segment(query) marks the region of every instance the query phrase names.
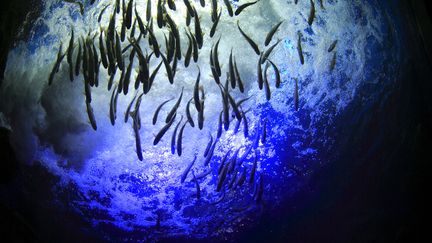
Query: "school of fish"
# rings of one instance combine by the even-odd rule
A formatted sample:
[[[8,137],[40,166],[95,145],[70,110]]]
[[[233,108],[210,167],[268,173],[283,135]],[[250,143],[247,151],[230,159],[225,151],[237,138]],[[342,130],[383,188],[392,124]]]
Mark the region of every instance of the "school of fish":
[[[204,35],[196,5],[192,0],[175,1],[171,0],[157,0],[156,6],[152,0],[147,0],[146,11],[137,11],[136,0],[113,0],[113,3],[105,5],[101,10],[97,20],[100,24],[103,14],[110,14],[108,26],[100,26],[99,31],[76,38],[72,25],[67,49],[63,52],[63,42],[59,47],[58,54],[48,78],[48,85],[52,84],[65,56],[67,63],[71,83],[79,75],[83,75],[86,110],[91,127],[97,131],[97,123],[92,106],[92,90],[102,84],[99,79],[99,74],[104,68],[110,77],[106,83],[111,95],[109,106],[109,118],[113,127],[117,121],[117,102],[119,94],[127,95],[132,86],[137,92],[127,107],[123,119],[126,124],[131,119],[135,140],[137,159],[143,160],[140,132],[141,126],[140,108],[143,96],[151,92],[156,77],[165,69],[167,82],[174,84],[178,66],[182,64],[186,67],[198,62],[203,45],[212,45],[208,62],[214,83],[219,88],[222,107],[219,116],[218,128],[213,135],[209,133],[209,141],[204,152],[204,165],[208,166],[214,159],[215,148],[224,130],[228,130],[232,122],[236,122],[234,132],[237,133],[243,123],[243,136],[253,142],[239,156],[240,148],[233,152],[229,151],[218,162],[218,175],[215,191],[220,192],[233,190],[246,184],[252,185],[254,189],[253,198],[257,203],[261,202],[264,190],[263,173],[256,175],[259,156],[256,150],[260,143],[265,144],[267,137],[267,119],[260,120],[251,137],[247,115],[250,110],[246,110],[242,105],[252,97],[236,100],[232,94],[232,90],[238,89],[241,93],[245,92],[245,86],[232,49],[230,50],[228,66],[224,72],[219,60],[219,46],[221,38],[214,39],[214,43],[204,43]],[[198,66],[198,72],[192,93],[188,96],[183,87],[177,98],[167,99],[156,108],[152,118],[152,124],[156,125],[162,119],[163,126],[155,134],[153,145],[157,145],[171,129],[171,153],[182,156],[184,129],[188,126],[202,130],[205,124],[204,112],[206,96],[204,84],[200,83],[202,69]],[[247,23],[236,22],[238,30],[250,47],[250,51],[259,57],[256,66],[256,78],[259,90],[264,89],[266,100],[272,99],[268,71],[271,66],[275,76],[274,87],[279,88],[282,82],[279,68],[270,58],[275,48],[282,42],[274,37],[285,21],[278,21],[266,34],[265,42],[261,44],[252,39],[241,27]],[[221,5],[218,0],[199,0],[201,7],[210,4],[212,25],[209,36],[215,38],[222,11],[227,11],[230,18],[234,18],[251,7],[259,7],[260,0],[247,2],[236,7],[226,0]],[[200,199],[200,187],[198,181],[211,173],[210,169],[198,175],[192,169],[198,156],[197,154],[183,172],[180,182],[184,182],[190,173],[197,189],[196,198]],[[186,28],[181,30],[169,14],[176,9],[176,4],[184,4],[186,8]],[[297,49],[300,64],[305,64],[302,47],[302,33],[298,30]],[[299,110],[299,81],[295,79],[293,106],[295,110]],[[330,70],[334,70],[336,63],[336,51],[337,39],[328,48],[329,53],[333,52]],[[312,26],[316,13],[314,0],[310,0],[311,7],[307,23]],[[251,169],[241,165],[250,156],[254,158]],[[79,6],[82,15],[85,10],[81,2],[72,0],[64,1]],[[160,119],[160,110],[169,105],[167,116]],[[155,33],[164,30],[164,40],[158,39]],[[140,43],[146,40],[151,48],[143,49]],[[189,44],[185,47],[181,46],[182,38]],[[183,100],[188,101],[185,108],[180,107]],[[150,62],[158,63],[152,71]],[[320,0],[320,7],[324,10],[324,0]],[[120,79],[116,80],[116,72],[120,72]],[[134,70],[134,63],[139,67]]]

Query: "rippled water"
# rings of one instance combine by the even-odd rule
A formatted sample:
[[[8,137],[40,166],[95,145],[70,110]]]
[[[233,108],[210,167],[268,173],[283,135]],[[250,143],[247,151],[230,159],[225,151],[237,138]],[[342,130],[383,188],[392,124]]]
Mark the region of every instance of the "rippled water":
[[[355,100],[357,104],[366,104],[393,85],[400,58],[398,43],[392,41],[399,31],[390,16],[377,1],[325,1],[325,10],[316,4],[316,18],[311,27],[307,22],[310,6],[309,1],[281,1],[273,0],[259,2],[236,17],[229,17],[221,0],[222,16],[215,37],[204,36],[204,45],[197,64],[201,70],[201,82],[205,90],[205,124],[203,130],[186,127],[182,157],[170,154],[171,129],[157,146],[153,146],[154,136],[162,126],[161,121],[153,127],[151,120],[155,108],[170,97],[176,100],[183,86],[187,99],[183,99],[180,108],[182,115],[193,88],[198,71],[194,63],[186,69],[181,60],[173,86],[168,82],[162,68],[151,91],[144,96],[140,110],[143,124],[140,131],[144,161],[138,161],[135,151],[135,139],[131,123],[122,123],[123,113],[134,95],[134,91],[119,96],[118,117],[115,126],[111,126],[108,115],[111,93],[106,88],[109,75],[101,68],[100,87],[92,89],[93,99],[92,104],[98,125],[98,131],[92,130],[86,113],[82,75],[73,82],[68,81],[68,64],[64,61],[51,86],[46,84],[61,41],[66,48],[72,25],[76,36],[98,33],[99,27],[97,20],[100,10],[110,1],[99,1],[92,6],[87,6],[83,17],[76,6],[58,1],[45,1],[43,14],[35,23],[30,41],[21,43],[10,52],[1,96],[0,109],[13,131],[13,144],[22,161],[30,163],[37,161],[59,180],[52,188],[55,204],[68,207],[107,235],[115,228],[124,233],[120,239],[155,240],[164,237],[188,236],[194,239],[225,236],[255,225],[264,211],[278,210],[292,195],[306,184],[312,172],[330,162],[328,153],[336,142],[338,116]],[[245,104],[249,126],[249,136],[244,137],[244,127],[234,132],[235,120],[220,139],[209,167],[204,166],[203,152],[211,134],[215,138],[222,104],[219,90],[210,75],[209,51],[220,35],[219,57],[223,70],[228,70],[229,53],[232,48],[247,91],[243,94],[234,89],[232,95],[237,100],[251,96]],[[232,155],[238,148],[240,157],[254,140],[258,124],[262,124],[267,121],[267,140],[257,148],[258,162],[256,178],[263,178],[264,186],[263,203],[256,203],[252,196],[257,183],[246,183],[241,187],[221,193],[216,192],[217,172],[221,158],[230,150]],[[281,71],[282,85],[276,90],[274,72],[269,69],[272,97],[270,101],[266,100],[264,91],[258,88],[256,71],[258,58],[237,29],[237,19],[244,31],[263,48],[264,39],[270,28],[280,21],[284,22],[274,38],[282,40],[271,57]],[[197,174],[210,169],[211,173],[199,181],[202,197],[197,200],[195,186],[190,173],[185,183],[180,183],[180,177],[196,153],[198,158],[192,170]],[[187,40],[183,34],[186,9],[181,1],[177,1],[177,12],[169,11],[181,31],[183,51],[187,49]],[[204,9],[195,1],[204,32],[208,33],[211,27],[209,3]],[[253,151],[235,172],[246,171],[248,182],[255,155]],[[298,30],[303,34],[302,43],[306,63],[301,66],[297,50]],[[296,78],[299,86],[299,111],[295,111],[293,99]],[[102,18],[101,26],[108,26],[110,6]],[[144,17],[145,1],[139,1],[136,7]],[[339,40],[335,49],[331,54],[327,49],[334,40]],[[335,70],[330,70],[333,53],[337,53]],[[156,25],[158,39],[163,41],[163,35]],[[161,111],[160,121],[168,111],[168,106]],[[157,66],[159,60],[151,63],[151,70]],[[141,48],[149,48],[144,40]],[[223,196],[221,203],[215,202]]]

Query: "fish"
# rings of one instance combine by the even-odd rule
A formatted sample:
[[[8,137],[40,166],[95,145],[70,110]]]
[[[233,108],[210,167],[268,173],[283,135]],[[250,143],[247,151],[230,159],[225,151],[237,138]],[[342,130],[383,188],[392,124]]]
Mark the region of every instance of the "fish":
[[[228,172],[231,173],[234,169],[235,168],[238,156],[238,154],[240,150],[241,147],[239,147],[235,152],[231,158],[228,164],[229,166]]]
[[[87,48],[87,44],[83,37],[82,38],[83,48],[82,65],[83,75],[85,80],[88,80],[87,72],[88,70],[88,57]]]
[[[186,108],[187,121],[190,123],[191,127],[195,127],[195,125],[192,117],[190,111],[190,104],[193,98],[191,98],[188,102]]]
[[[253,137],[253,147],[256,148],[257,148],[259,144],[260,136],[261,132],[260,123],[257,123],[254,139]]]
[[[243,185],[246,179],[246,168],[244,168],[240,175],[235,182],[235,184],[233,186],[234,190],[237,187],[239,187]]]
[[[173,63],[171,69],[173,73],[173,81],[177,70],[178,58],[175,58],[173,59]],[[176,51],[174,56],[177,56],[178,57],[177,52],[178,51]]]
[[[207,157],[208,154],[210,149],[213,142],[213,138],[211,134],[210,135],[210,139],[205,149],[204,153],[204,157]]]
[[[205,7],[205,0],[200,0],[200,3],[202,7]]]
[[[280,38],[276,43],[267,49],[265,53],[264,51],[263,57],[261,61],[261,64],[264,64],[266,60],[267,60],[270,55],[275,47],[281,42]]]
[[[272,39],[272,38],[279,28],[280,26],[284,21],[280,21],[279,23],[272,27],[272,28],[267,35],[265,41],[265,46],[268,46],[270,43]]]
[[[252,145],[251,143],[244,152],[241,157],[237,159],[237,162],[240,167],[247,158],[250,154],[252,150],[254,147],[253,143]]]
[[[186,121],[181,128],[179,132],[179,134],[177,140],[177,145],[176,143],[177,148],[177,152],[178,156],[181,156],[182,152],[182,143],[183,133],[185,128],[188,123],[187,121]]]
[[[229,0],[224,0],[224,2],[226,6],[228,13],[230,17],[233,17],[233,10],[231,4]]]
[[[82,50],[81,43],[82,42],[78,41],[78,52],[75,63],[75,75],[78,76],[79,74],[81,64],[82,54]]]
[[[155,125],[157,121],[158,115],[163,106],[172,100],[172,99],[173,98],[169,99],[160,104],[155,111],[152,122],[153,125]]]
[[[132,45],[135,50],[136,50],[136,54],[138,55],[139,63],[139,73],[138,75],[142,83],[143,81],[144,83],[144,91],[145,91],[149,88],[145,86],[148,86],[149,74],[150,76],[149,71],[148,62],[142,51],[142,50],[135,40],[132,38],[130,38],[129,41]]]
[[[212,8],[211,13],[212,22],[215,22],[217,18],[217,14],[218,6],[217,7],[218,0],[212,0],[211,4]]]
[[[67,61],[69,65],[70,82],[71,80],[71,83],[74,79],[73,61],[72,60],[73,56],[74,44],[74,31],[72,27],[71,29],[71,35],[68,48],[67,51]]]
[[[186,26],[190,26],[191,20],[192,20],[192,16],[190,15],[189,11],[186,11]]]
[[[138,98],[135,104],[134,110],[131,114],[132,118],[133,118],[134,122],[136,122],[138,130],[139,129],[141,129],[141,121],[140,116],[139,109],[144,93],[141,93],[141,94]]]
[[[113,102],[117,100],[118,93],[117,90],[117,85],[116,85],[113,90],[111,97],[110,104],[110,112],[109,112],[111,124],[114,126],[115,125],[116,115],[116,102]]]
[[[218,84],[219,86],[220,82],[220,79],[215,67],[213,59],[213,49],[210,50],[210,56],[209,54],[210,60],[210,66],[212,74],[212,75],[217,85]]]
[[[110,91],[112,87],[114,80],[114,79],[116,75],[116,70],[118,69],[114,69],[113,73],[111,74],[109,79],[107,87],[108,91]]]
[[[273,68],[276,78],[275,87],[278,88],[280,87],[281,83],[281,79],[279,70],[275,64],[269,59],[267,59]]]
[[[133,118],[133,127],[135,138],[136,151],[138,159],[141,161],[143,160],[141,144],[140,136],[139,131],[139,126],[138,122],[136,118]]]
[[[201,131],[203,129],[204,121],[204,100],[200,100],[200,105],[201,109],[198,113],[198,126]]]
[[[95,61],[93,51],[91,45],[92,44],[88,42],[87,45],[87,61],[88,69],[87,67],[88,73],[88,78],[90,86],[92,86],[92,88],[95,84],[95,75],[94,77],[95,71]]]
[[[198,180],[203,178],[210,174],[212,171],[212,170],[209,166],[207,169],[200,173],[201,174],[196,175],[196,179]]]
[[[231,151],[231,148],[227,153],[226,152],[224,156],[221,160],[220,164],[218,168],[218,174],[219,176],[222,171],[225,165],[225,163]]]
[[[214,152],[216,145],[218,141],[218,139],[214,139],[216,140],[214,142],[210,148],[208,153],[204,162],[204,165],[207,166],[211,160],[214,154]]]
[[[120,80],[119,78],[118,85],[118,93],[121,93],[123,90],[123,86],[125,85],[123,85],[126,72],[126,70],[123,70],[121,73]]]
[[[224,182],[226,178],[227,173],[229,164],[228,164],[224,166],[220,174],[219,175],[217,185],[216,191],[219,192],[222,188]]]
[[[168,5],[170,9],[175,11],[176,10],[176,6],[174,0],[167,0]]]
[[[271,98],[271,94],[270,87],[267,76],[267,72],[269,67],[269,62],[267,62],[264,70],[264,74],[263,76],[266,98],[268,102]]]
[[[192,171],[193,179],[195,183],[197,194],[196,192],[197,199],[200,199],[200,187],[196,177],[194,173],[194,171]]]
[[[223,104],[223,121],[224,129],[227,131],[229,128],[229,107],[228,98],[227,96],[221,87],[219,85],[221,92],[221,93]]]
[[[176,114],[173,115],[175,116],[172,116],[171,120],[159,131],[154,140],[153,145],[157,145],[161,139],[171,126],[175,120],[176,116]]]
[[[96,87],[98,87],[99,73],[100,63],[99,59],[94,42],[93,41],[92,46],[93,59],[94,67],[94,83]]]
[[[103,36],[103,31],[102,27],[100,27],[99,42],[99,49],[102,63],[105,69],[109,68],[108,67],[108,60],[106,52],[104,45]]]
[[[237,134],[240,127],[241,121],[242,120],[237,120],[235,127],[233,132],[235,133],[233,134]]]
[[[115,34],[116,30],[115,32],[115,13],[110,16],[110,19],[108,27],[107,35],[110,41],[113,42],[114,42]]]
[[[129,37],[131,38],[135,37],[136,28],[137,22],[137,17],[135,17],[135,18],[132,25],[131,30]]]
[[[148,92],[150,89],[152,85],[159,70],[163,62],[164,61],[161,61],[152,73],[149,79],[149,83],[148,88],[145,92],[145,93],[149,93]]]
[[[214,22],[213,23],[210,33],[210,34],[211,39],[214,35],[216,31],[217,27],[218,24],[221,17],[222,11],[221,9],[219,12],[219,13],[216,18]]]
[[[83,3],[79,2],[80,1],[70,0],[62,0],[69,3],[77,4],[80,10],[80,14],[83,15],[84,15],[84,7]]]
[[[311,26],[314,20],[315,16],[315,4],[313,0],[310,0],[311,7],[308,19],[308,23],[310,27]]]
[[[325,9],[324,4],[324,0],[319,0],[321,9]]]
[[[125,15],[126,11],[126,7],[125,0],[122,0],[123,4],[122,3],[123,8],[122,6],[123,15],[122,13],[123,21],[121,23],[121,30],[120,35],[122,43],[125,39],[127,26],[126,28],[126,26],[127,22],[126,24],[126,17]]]
[[[116,41],[115,46],[116,48],[115,52],[118,68],[123,71],[124,67],[124,62],[121,51],[121,44],[119,36],[117,32],[116,33]]]
[[[110,3],[107,4],[107,5],[103,7],[98,17],[98,21],[100,24],[103,15],[105,11],[110,5]]]
[[[230,53],[229,60],[229,75],[231,83],[232,90],[233,89],[235,89],[236,85],[236,74],[235,74],[233,61],[232,48]]]
[[[172,63],[171,62],[174,56],[175,48],[175,44],[174,35],[171,30],[169,33],[169,37],[167,40],[165,33],[164,35],[166,47],[166,56],[168,63]]]
[[[132,12],[133,0],[129,0],[126,11],[125,18],[125,25],[127,29],[130,29],[132,25]]]
[[[257,55],[260,55],[260,51],[258,45],[244,32],[241,28],[239,24],[239,21],[237,21],[237,26],[243,37],[246,39],[249,44],[253,49]]]
[[[157,5],[157,24],[159,28],[163,28],[164,24],[165,26],[164,17],[164,8],[162,4],[162,0],[158,0]]]
[[[247,101],[253,97],[253,95],[252,95],[248,97],[240,100],[236,103],[236,106],[239,107],[245,102]]]
[[[115,11],[117,14],[120,13],[120,6],[121,8],[120,4],[120,0],[116,0]]]
[[[187,9],[187,10],[191,16],[191,17],[195,17],[196,16],[195,14],[194,7],[192,7],[191,2],[190,4],[189,0],[183,0],[184,3]]]
[[[297,47],[298,53],[300,60],[300,61],[303,66],[304,62],[304,58],[302,49],[301,42],[302,35],[300,31],[298,31],[298,38]]]
[[[136,49],[133,48],[130,52],[129,57],[129,62],[133,62],[134,59],[136,54]]]
[[[89,120],[93,129],[96,131],[97,130],[97,126],[96,121],[93,110],[89,101],[86,101],[86,106]]]
[[[259,89],[262,90],[263,88],[264,81],[263,78],[262,68],[261,66],[262,54],[261,54],[258,62],[257,69],[257,77],[259,78],[257,78]]]
[[[115,59],[115,53],[113,45],[114,45],[113,42],[111,42],[109,38],[105,38],[106,50],[106,52],[108,60],[108,74],[111,75],[116,72],[117,67]]]
[[[129,86],[131,73],[133,65],[133,61],[134,59],[132,58],[126,70],[126,72],[123,82],[123,91],[124,95],[127,95]]]
[[[189,66],[192,55],[193,46],[193,42],[189,34],[186,31],[188,39],[189,42],[187,51],[185,57],[185,59],[184,63],[185,67],[188,67]]]
[[[264,189],[263,182],[263,174],[261,174],[259,180],[258,179],[257,192],[255,198],[256,203],[260,203],[261,202]]]
[[[171,150],[172,154],[176,154],[175,153],[176,144],[175,144],[177,136],[175,135],[177,135],[177,131],[183,119],[183,116],[181,116],[181,118],[179,122],[177,124],[173,132],[173,134],[171,140]]]
[[[228,186],[227,189],[230,190],[231,190],[233,186],[235,181],[236,181],[238,173],[239,172],[235,172],[234,175],[231,176],[231,179],[229,183],[228,182]]]
[[[298,82],[297,78],[293,78],[295,79],[294,97],[294,106],[296,111],[298,111],[299,107],[299,95],[298,86]]]
[[[258,155],[258,153],[255,149],[255,155],[253,163],[251,170],[250,176],[249,179],[249,183],[250,185],[254,183],[255,179],[255,175],[257,167]]]
[[[237,119],[237,120],[241,120],[242,118],[239,108],[236,103],[234,99],[229,93],[230,92],[226,92],[226,94],[228,97],[228,99],[232,108],[233,108],[234,113]]]
[[[137,10],[135,6],[135,19],[138,24],[139,29],[141,34],[146,35],[147,31],[145,27],[144,23],[142,19],[139,15]],[[133,37],[132,35],[131,37]]]
[[[217,134],[217,138],[220,138],[222,133],[222,115],[223,111],[221,111],[219,117],[218,127]]]
[[[328,52],[332,52],[335,48],[338,42],[338,40],[335,40],[335,42],[334,40],[330,46],[329,45]]]
[[[243,129],[244,133],[244,137],[247,138],[248,138],[249,135],[248,134],[249,129],[247,128],[249,127],[248,124],[247,118],[244,111],[242,110],[241,109],[242,115],[243,118],[242,118],[244,126]]]
[[[165,56],[161,53],[161,56],[163,60],[165,68],[166,68],[166,70],[169,82],[172,84],[173,84],[174,80],[174,74],[172,69],[168,61]]]
[[[195,158],[191,161],[182,174],[181,179],[181,183],[183,183],[186,179],[188,174],[195,162],[197,158],[197,156],[195,153],[194,157]]]
[[[195,36],[198,46],[198,48],[201,49],[203,45],[203,35],[200,22],[200,19],[197,12],[196,13],[196,9],[194,7],[195,16],[194,21],[195,32]]]
[[[221,38],[220,36],[219,38],[215,45],[214,44],[213,53],[212,51],[213,56],[212,57],[214,66],[217,73],[220,78],[221,76],[221,69],[218,56],[218,48]]]
[[[147,0],[146,13],[146,21],[149,22],[151,18],[151,4],[152,0]]]
[[[242,81],[237,65],[235,58],[234,59],[234,64],[235,78],[237,82],[239,89],[241,93],[244,93],[245,90],[244,89],[243,81]]]
[[[336,65],[337,55],[336,51],[335,53],[334,51],[333,55],[330,65],[330,71],[333,71]]]
[[[236,16],[240,14],[244,9],[257,3],[258,2],[260,1],[258,0],[253,2],[243,4],[238,7],[235,12],[235,14]]]
[[[57,73],[59,69],[60,64],[63,59],[65,55],[66,54],[62,54],[62,43],[60,43],[60,46],[57,54],[57,58],[55,62],[52,70],[49,76],[48,83],[48,85],[50,85],[52,84],[55,73]]]
[[[173,106],[171,110],[168,114],[166,118],[165,122],[168,123],[172,120],[172,117],[174,117],[181,102],[183,95],[184,87],[182,87],[182,90],[180,96],[177,101],[175,105]]]
[[[175,42],[176,52],[176,56],[178,60],[181,60],[181,40],[179,32],[177,26],[170,16],[167,14],[165,14],[165,17],[175,38],[174,37]]]
[[[261,140],[263,144],[265,144],[267,136],[267,119],[264,119],[263,123],[262,132],[262,136]]]
[[[133,104],[137,96],[137,92],[127,107],[124,118],[124,122],[127,123],[128,121],[128,119],[130,115],[130,111]]]
[[[199,90],[200,74],[200,70],[198,66],[198,75],[194,86],[194,90],[193,97],[195,106],[197,111],[200,112],[202,109],[199,97]]]

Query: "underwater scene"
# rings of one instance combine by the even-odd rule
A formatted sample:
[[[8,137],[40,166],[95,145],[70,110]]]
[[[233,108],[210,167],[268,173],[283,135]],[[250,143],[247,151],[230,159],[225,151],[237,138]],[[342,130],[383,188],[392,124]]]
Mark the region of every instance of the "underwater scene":
[[[0,93],[0,126],[11,130],[10,143],[20,162],[38,172],[34,176],[27,176],[26,189],[39,191],[38,183],[45,186],[44,193],[48,196],[33,200],[55,212],[66,212],[65,217],[79,218],[80,229],[101,242],[217,242],[221,241],[240,242],[242,236],[259,225],[264,217],[276,217],[306,188],[310,188],[312,176],[342,157],[341,145],[357,138],[342,135],[363,127],[356,122],[366,117],[373,119],[373,110],[388,98],[398,84],[404,58],[404,33],[399,19],[392,11],[396,1],[360,0],[126,0],[46,0],[40,2],[38,17],[32,20],[27,39],[16,42],[9,52]],[[368,134],[370,143],[381,133]]]

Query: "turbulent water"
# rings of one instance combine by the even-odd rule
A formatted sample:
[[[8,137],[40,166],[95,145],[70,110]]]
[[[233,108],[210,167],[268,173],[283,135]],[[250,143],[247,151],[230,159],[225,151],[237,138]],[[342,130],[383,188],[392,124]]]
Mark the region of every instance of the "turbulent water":
[[[84,16],[80,14],[77,5],[48,0],[44,2],[44,11],[33,27],[31,40],[20,43],[10,52],[0,99],[1,125],[12,128],[12,143],[21,160],[28,163],[38,161],[51,173],[61,179],[52,189],[55,195],[70,194],[67,202],[59,201],[103,231],[114,227],[126,232],[137,232],[136,240],[156,239],[160,236],[190,236],[194,238],[204,238],[237,232],[245,225],[253,225],[264,210],[276,209],[306,182],[310,173],[327,161],[324,156],[333,144],[334,121],[355,98],[366,101],[375,97],[379,90],[392,82],[392,78],[381,75],[394,71],[398,56],[387,54],[384,50],[390,35],[388,18],[375,1],[324,1],[324,8],[316,1],[316,17],[311,27],[307,22],[311,6],[309,1],[262,0],[255,5],[245,9],[239,16],[230,17],[221,0],[222,16],[215,36],[210,39],[211,17],[210,2],[203,8],[194,0],[204,33],[204,47],[200,50],[198,63],[184,68],[183,59],[179,62],[174,84],[169,83],[162,67],[150,92],[143,96],[140,112],[143,124],[140,132],[144,161],[139,161],[135,152],[135,138],[131,123],[123,123],[123,113],[135,94],[133,87],[126,96],[119,95],[116,125],[112,126],[108,117],[111,92],[107,90],[108,74],[101,68],[99,88],[92,88],[92,104],[98,126],[97,132],[91,128],[86,111],[83,78],[81,74],[70,83],[67,62],[63,62],[51,86],[48,86],[48,76],[53,66],[60,43],[66,49],[72,27],[76,37],[97,34],[100,26],[108,26],[112,5],[108,7],[99,25],[97,19],[102,8],[112,1],[98,1],[92,5],[86,5]],[[228,70],[229,53],[232,48],[245,84],[245,94],[235,90],[231,93],[236,100],[251,96],[244,106],[249,124],[249,136],[245,138],[243,127],[234,133],[235,119],[230,125],[230,129],[222,134],[209,167],[204,166],[203,152],[211,135],[215,138],[222,104],[219,89],[210,74],[209,55],[211,47],[221,37],[219,56],[222,67],[222,83]],[[192,94],[198,70],[197,65],[201,70],[201,82],[205,91],[205,121],[203,130],[187,126],[184,135],[182,156],[172,155],[170,148],[172,127],[157,146],[153,146],[154,137],[164,124],[164,119],[174,101],[163,107],[157,125],[150,124],[157,105],[168,99],[176,100],[183,86],[185,93],[179,111],[178,120]],[[248,184],[255,153],[251,153],[238,172],[247,171],[246,183],[241,187],[221,193],[216,192],[218,169],[222,157],[229,151],[233,152],[240,148],[239,155],[253,142],[257,126],[267,119],[267,140],[257,148],[258,164],[256,178],[263,177],[264,187],[263,202],[256,204],[252,196],[256,183]],[[264,50],[264,40],[268,31],[281,20],[285,20],[272,41],[282,40],[270,58],[281,70],[282,86],[275,89],[275,74],[270,66],[268,74],[272,94],[271,100],[267,102],[264,90],[259,90],[257,83],[257,56],[237,29],[237,20],[245,32]],[[184,183],[180,183],[181,176],[196,154],[198,158],[192,169],[197,175],[211,167],[211,173],[199,181],[202,198],[196,199],[196,188],[190,173]],[[182,53],[186,52],[188,42],[184,33],[186,9],[182,1],[176,1],[177,11],[168,10],[178,26],[182,37]],[[302,47],[306,64],[301,65],[297,49],[298,30],[302,33]],[[299,89],[299,112],[294,109],[294,86],[297,78]],[[146,1],[136,1],[136,8],[144,19]],[[156,34],[164,53],[163,33],[155,23]],[[366,94],[357,91],[366,84],[374,87]],[[328,48],[334,40],[338,40],[335,50],[328,53]],[[335,52],[336,64],[334,70],[329,69]],[[160,63],[155,59],[150,63],[151,71]],[[140,47],[148,49],[147,41],[143,40]],[[223,195],[221,203],[214,203]],[[135,80],[136,69],[130,80]]]

